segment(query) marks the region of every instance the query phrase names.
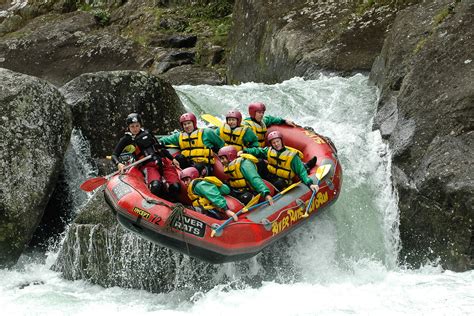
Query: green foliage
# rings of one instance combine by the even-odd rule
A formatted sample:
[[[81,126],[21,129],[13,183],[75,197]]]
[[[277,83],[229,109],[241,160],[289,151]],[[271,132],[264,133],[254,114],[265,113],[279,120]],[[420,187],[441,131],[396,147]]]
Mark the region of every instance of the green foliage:
[[[100,25],[104,26],[109,24],[110,22],[110,12],[104,9],[93,9],[91,13],[93,14],[96,20]]]
[[[93,10],[93,8],[92,4],[87,3],[83,3],[78,6],[78,10],[80,11],[89,12]]]

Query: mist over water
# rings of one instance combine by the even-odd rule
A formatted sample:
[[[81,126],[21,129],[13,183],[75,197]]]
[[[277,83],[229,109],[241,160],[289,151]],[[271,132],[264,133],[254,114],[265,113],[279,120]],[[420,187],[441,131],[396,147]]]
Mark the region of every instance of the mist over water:
[[[186,108],[198,114],[210,113],[222,118],[227,110],[238,107],[245,116],[248,103],[258,101],[267,104],[267,114],[291,119],[301,125],[313,127],[317,132],[331,138],[337,147],[344,178],[341,194],[337,202],[324,212],[268,250],[275,259],[274,280],[267,280],[253,287],[237,282],[245,273],[250,279],[259,277],[263,270],[260,256],[243,263],[221,265],[210,278],[226,277],[227,281],[208,291],[176,291],[164,294],[154,294],[143,291],[118,288],[104,288],[82,281],[67,281],[48,268],[55,262],[56,250],[47,254],[46,261],[31,254],[22,257],[21,261],[13,270],[0,270],[0,304],[6,315],[72,315],[111,314],[207,315],[214,313],[229,315],[255,314],[276,315],[344,315],[348,314],[421,315],[469,315],[474,309],[474,272],[454,273],[429,264],[417,270],[407,270],[397,264],[399,244],[397,198],[390,184],[390,153],[377,131],[372,131],[372,119],[376,110],[377,92],[362,74],[348,78],[326,77],[307,81],[296,78],[274,85],[248,83],[237,86],[179,86],[175,87]],[[85,177],[90,176],[91,171],[87,165],[84,169]]]

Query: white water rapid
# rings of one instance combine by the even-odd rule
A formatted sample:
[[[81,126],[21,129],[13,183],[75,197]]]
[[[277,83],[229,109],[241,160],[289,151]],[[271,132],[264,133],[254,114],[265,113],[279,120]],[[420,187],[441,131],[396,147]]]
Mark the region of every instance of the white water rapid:
[[[399,246],[397,198],[390,185],[389,149],[383,144],[379,132],[371,130],[377,99],[377,89],[368,85],[368,78],[360,74],[349,78],[327,77],[307,81],[297,78],[275,85],[249,83],[236,86],[175,86],[184,105],[194,113],[211,113],[221,117],[229,108],[238,108],[246,114],[246,105],[254,100],[267,104],[267,114],[292,119],[301,125],[313,127],[317,132],[330,137],[336,145],[343,168],[344,178],[342,191],[337,202],[314,220],[289,236],[286,250],[280,254],[290,257],[291,266],[278,272],[282,281],[285,274],[297,274],[287,282],[267,281],[255,288],[232,285],[232,276],[238,272],[234,264],[223,264],[219,272],[228,275],[231,282],[217,286],[206,292],[196,291],[191,295],[176,291],[164,294],[154,294],[143,291],[118,288],[103,288],[84,281],[70,281],[62,279],[58,273],[48,270],[55,260],[56,252],[50,252],[45,260],[32,254],[22,255],[21,262],[11,270],[0,270],[0,303],[2,315],[150,315],[342,315],[474,315],[474,271],[459,273],[444,271],[433,262],[415,270],[408,270],[396,263]],[[256,260],[252,259],[256,275],[260,268]]]

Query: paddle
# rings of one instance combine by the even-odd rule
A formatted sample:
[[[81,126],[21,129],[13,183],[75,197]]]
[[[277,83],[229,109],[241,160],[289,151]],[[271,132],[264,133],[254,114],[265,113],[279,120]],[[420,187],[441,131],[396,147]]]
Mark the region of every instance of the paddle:
[[[87,180],[80,185],[80,187],[83,191],[90,192],[98,188],[104,184],[107,183],[110,178],[115,175],[119,173],[121,171],[117,171],[115,172],[105,176],[92,178]],[[126,166],[125,166],[123,170],[126,170],[147,160],[151,158],[153,156],[149,155],[133,163]]]
[[[316,172],[316,177],[318,180],[318,184],[320,183],[323,178],[327,175],[330,170],[331,166],[330,164],[324,164],[326,165],[319,166]],[[313,191],[313,192],[310,199],[308,204],[305,210],[305,213],[301,216],[304,217],[304,218],[309,216],[309,211],[314,199],[317,192],[318,191]]]
[[[217,127],[221,127],[223,126],[223,122],[221,120],[214,116],[210,114],[202,114],[201,117],[202,119],[211,124],[216,126]]]
[[[259,207],[269,203],[270,202],[266,200],[255,205],[252,205],[259,200],[260,194],[259,194],[253,198],[246,206],[236,213],[237,216],[243,213],[245,213]],[[285,189],[273,197],[273,201],[277,200],[278,199],[287,192],[289,191],[301,183],[301,181],[298,182],[293,184],[289,186]],[[223,224],[212,230],[211,234],[211,238],[212,237],[217,233],[220,231],[232,221],[232,218],[227,219]]]
[[[248,208],[255,204],[259,199],[260,198],[260,194],[258,194],[252,198],[244,207],[235,214],[237,216],[248,211]],[[233,220],[232,216],[231,218],[227,219],[224,223],[211,231],[211,237],[215,237],[213,236],[220,231],[226,226]]]

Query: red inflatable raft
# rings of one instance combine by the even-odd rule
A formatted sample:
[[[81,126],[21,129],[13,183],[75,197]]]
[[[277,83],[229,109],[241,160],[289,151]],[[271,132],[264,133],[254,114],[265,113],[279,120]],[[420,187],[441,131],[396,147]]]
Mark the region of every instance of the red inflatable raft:
[[[211,218],[187,208],[177,207],[172,203],[151,194],[144,182],[141,172],[132,167],[127,174],[112,177],[105,188],[105,199],[116,214],[119,221],[125,228],[153,242],[211,263],[222,263],[246,259],[255,255],[274,242],[308,221],[319,212],[336,201],[340,192],[342,181],[342,169],[337,157],[336,149],[330,140],[307,129],[284,126],[273,126],[270,130],[278,130],[283,134],[285,145],[299,149],[304,155],[304,162],[317,155],[317,163],[310,173],[310,177],[315,181],[317,166],[330,165],[329,171],[320,184],[320,188],[309,209],[309,217],[303,216],[312,194],[309,188],[303,184],[299,184],[281,196],[272,206],[264,205],[240,215],[237,222],[232,221],[213,237],[211,231],[226,221]],[[244,206],[239,201],[227,196],[228,206],[236,212]],[[222,179],[224,177],[222,165],[217,161],[215,168],[215,175]],[[182,194],[183,204],[189,203],[183,187]]]

